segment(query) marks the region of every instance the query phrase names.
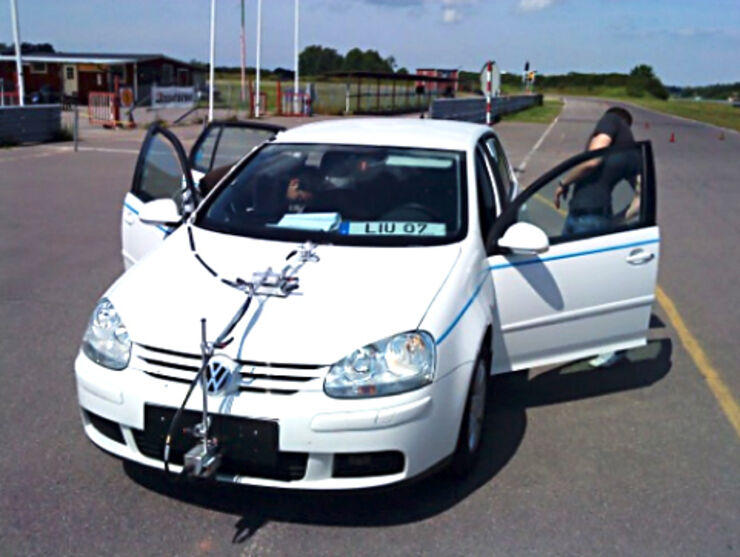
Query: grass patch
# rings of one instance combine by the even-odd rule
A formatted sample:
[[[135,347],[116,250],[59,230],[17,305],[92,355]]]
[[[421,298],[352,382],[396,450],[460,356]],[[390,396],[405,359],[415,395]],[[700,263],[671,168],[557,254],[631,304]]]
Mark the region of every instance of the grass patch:
[[[564,89],[554,89],[546,88],[537,92],[552,95],[562,95],[600,97],[613,100],[631,103],[652,110],[740,131],[740,109],[726,103],[722,103],[677,99],[663,100],[648,96],[636,97],[628,95],[625,87],[573,87]]]
[[[543,105],[534,107],[518,112],[502,116],[502,121],[508,122],[537,123],[548,124],[554,120],[561,112],[564,103],[560,100],[554,99],[544,99]]]
[[[646,98],[626,98],[620,99],[649,109],[694,120],[740,131],[740,108],[734,107],[730,104],[687,100],[670,99],[666,101]]]

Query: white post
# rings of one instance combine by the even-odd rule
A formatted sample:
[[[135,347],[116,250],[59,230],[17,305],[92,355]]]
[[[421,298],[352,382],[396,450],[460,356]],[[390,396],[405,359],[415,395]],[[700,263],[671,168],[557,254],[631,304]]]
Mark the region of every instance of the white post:
[[[213,121],[214,88],[214,75],[215,53],[215,29],[216,7],[216,0],[211,0],[210,40],[210,58],[209,81],[209,101],[208,118],[209,122]]]
[[[294,84],[293,107],[293,113],[298,114],[300,109],[298,93],[299,95],[299,0],[295,0],[294,32]]]
[[[255,117],[259,119],[260,115],[261,102],[260,95],[260,82],[261,60],[261,38],[262,16],[261,12],[262,6],[262,0],[258,0],[257,7],[257,21],[256,54],[256,76],[255,99]]]
[[[16,67],[18,75],[18,81],[17,85],[19,100],[19,106],[24,106],[24,99],[25,93],[24,86],[23,71],[21,59],[21,48],[17,4],[17,0],[10,0],[11,8],[11,14],[13,29],[13,33],[15,45],[16,63]]]

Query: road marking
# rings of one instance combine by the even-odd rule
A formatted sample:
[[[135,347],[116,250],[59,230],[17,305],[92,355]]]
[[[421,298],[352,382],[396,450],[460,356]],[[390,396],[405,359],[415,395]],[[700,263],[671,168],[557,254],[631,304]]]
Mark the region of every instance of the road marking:
[[[545,139],[557,123],[562,113],[562,108],[561,111],[545,130],[538,140],[531,149],[525,156],[518,167],[519,173],[524,172],[531,156],[537,151]],[[563,98],[563,110],[565,107],[566,102]]]
[[[740,438],[740,406],[733,396],[730,390],[714,367],[697,339],[691,332],[685,323],[675,304],[660,286],[656,284],[656,298],[660,306],[666,314],[671,324],[677,333],[682,344],[706,382],[710,390],[738,436]],[[532,197],[562,215],[568,214],[562,209],[557,209],[553,203],[539,194],[536,194]],[[542,137],[528,155],[527,158],[531,156],[541,143]],[[548,128],[543,136],[550,132]]]
[[[722,380],[719,374],[712,364],[695,336],[689,330],[671,298],[665,293],[661,287],[657,285],[656,296],[658,301],[676,331],[683,346],[706,381],[710,390],[714,396],[739,437],[740,437],[740,406],[733,396],[730,390]]]
[[[78,147],[78,151],[85,152],[94,152],[115,153],[138,154],[140,151],[137,149],[111,148],[99,147]],[[56,150],[60,152],[73,152],[74,148],[69,146],[63,147],[57,147]]]

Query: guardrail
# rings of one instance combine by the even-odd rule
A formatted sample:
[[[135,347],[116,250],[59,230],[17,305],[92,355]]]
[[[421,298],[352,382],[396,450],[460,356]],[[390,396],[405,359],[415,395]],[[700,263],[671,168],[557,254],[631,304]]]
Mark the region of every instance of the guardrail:
[[[472,97],[474,98],[436,99],[432,102],[430,110],[430,118],[437,119],[458,120],[479,123],[486,123],[486,97]],[[492,119],[495,123],[502,115],[520,111],[535,106],[542,104],[542,95],[520,95],[492,97],[491,102]]]
[[[61,105],[34,105],[21,107],[20,106],[0,107],[0,144],[10,144],[49,141],[59,134],[61,127]]]

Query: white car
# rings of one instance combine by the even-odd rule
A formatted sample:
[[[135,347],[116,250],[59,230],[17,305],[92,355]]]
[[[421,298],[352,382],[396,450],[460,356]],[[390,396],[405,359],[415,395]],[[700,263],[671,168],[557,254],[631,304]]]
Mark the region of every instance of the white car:
[[[107,291],[93,312],[74,366],[85,434],[104,451],[149,466],[178,472],[201,463],[223,481],[288,488],[341,489],[374,487],[410,479],[447,464],[462,474],[473,466],[480,446],[488,376],[644,345],[656,286],[659,234],[655,219],[655,183],[650,143],[642,142],[629,149],[585,152],[555,168],[520,192],[496,134],[488,127],[458,122],[404,119],[345,119],[304,125],[278,134],[238,162],[191,214],[180,215],[170,197],[179,197],[182,174],[193,187],[183,149],[170,133],[154,128],[143,148],[128,205],[138,202],[136,219],[123,226],[141,229],[140,235],[123,233],[124,254],[131,267]],[[588,167],[592,177],[611,175],[608,226],[599,230],[563,233],[568,214],[551,203],[560,178]],[[614,174],[626,158],[633,161],[622,174]],[[588,172],[575,187],[586,187]]]

